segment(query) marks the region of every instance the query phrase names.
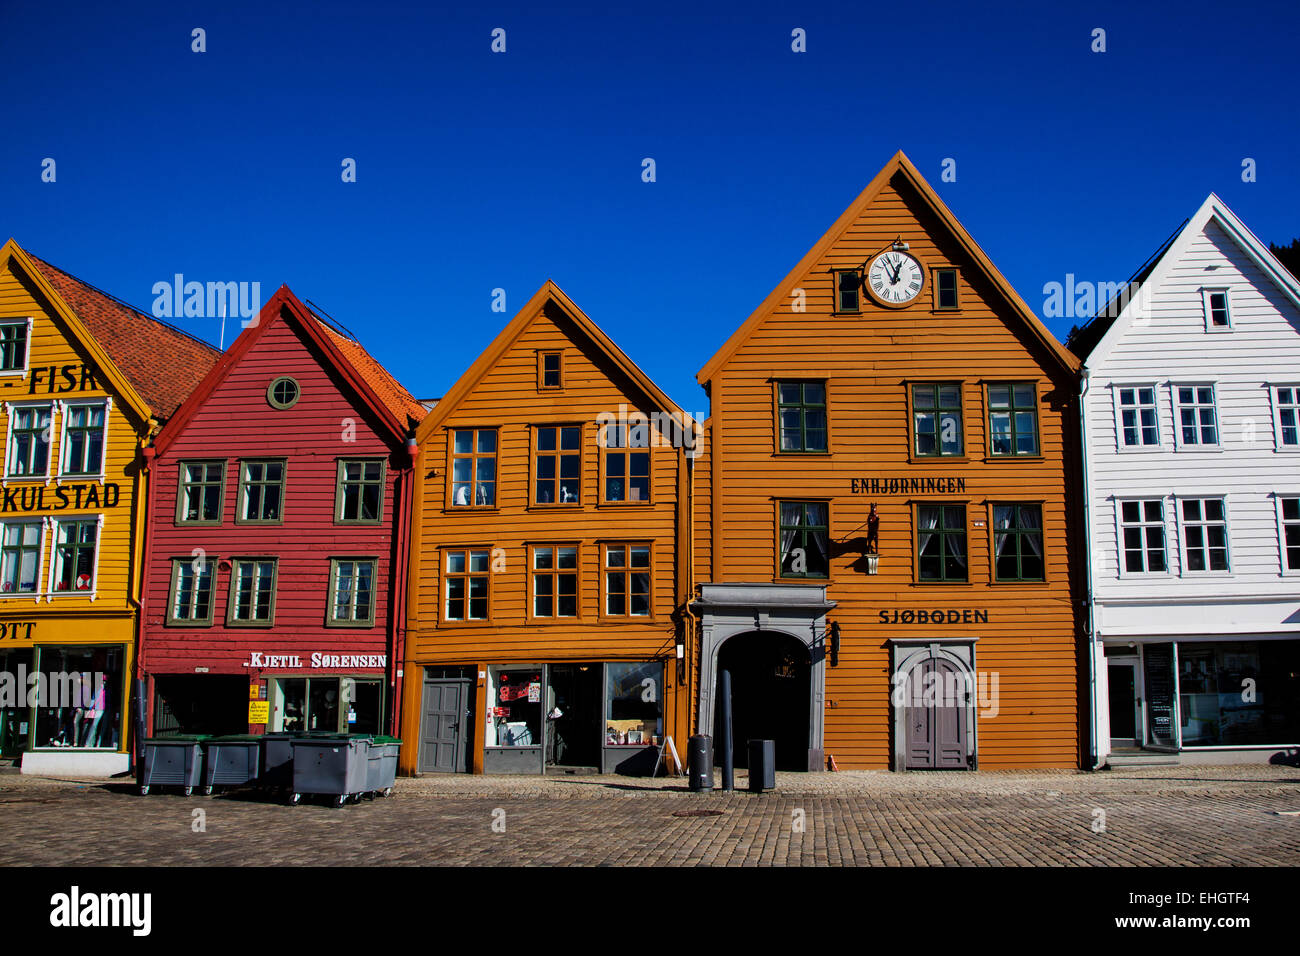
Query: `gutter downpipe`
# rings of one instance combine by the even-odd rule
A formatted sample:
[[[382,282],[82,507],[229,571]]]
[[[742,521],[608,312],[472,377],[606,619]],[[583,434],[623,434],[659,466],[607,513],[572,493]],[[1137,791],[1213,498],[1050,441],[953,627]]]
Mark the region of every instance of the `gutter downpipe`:
[[[1087,635],[1087,647],[1089,682],[1089,740],[1091,765],[1088,769],[1094,771],[1100,769],[1101,759],[1099,742],[1097,738],[1097,691],[1096,644],[1094,608],[1094,570],[1091,548],[1092,543],[1091,528],[1092,488],[1091,476],[1088,465],[1087,399],[1090,387],[1090,372],[1084,365],[1080,371],[1080,429],[1084,500],[1083,505],[1084,525],[1085,595],[1084,600]]]
[[[414,506],[413,486],[419,448],[414,435],[409,435],[403,444],[409,460],[398,476],[401,483],[401,514],[398,525],[398,545],[396,557],[396,567],[392,569],[391,579],[401,591],[402,600],[395,601],[395,632],[390,664],[393,683],[393,697],[389,720],[390,734],[400,738],[403,700],[408,589],[410,585],[408,578],[410,563],[410,533],[413,520],[412,510]]]

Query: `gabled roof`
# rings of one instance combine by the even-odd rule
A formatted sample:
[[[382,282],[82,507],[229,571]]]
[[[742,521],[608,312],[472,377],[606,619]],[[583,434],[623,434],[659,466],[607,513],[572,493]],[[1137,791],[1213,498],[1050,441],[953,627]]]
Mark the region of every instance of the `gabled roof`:
[[[457,408],[538,316],[548,302],[553,303],[567,315],[594,346],[627,375],[661,410],[678,414],[684,427],[690,427],[692,419],[635,364],[552,280],[548,279],[480,355],[438,403],[420,425],[418,436],[420,443]]]
[[[1143,286],[1153,289],[1160,287],[1173,267],[1183,258],[1190,244],[1204,232],[1211,221],[1218,225],[1272,282],[1285,298],[1300,311],[1300,282],[1238,218],[1215,193],[1210,193],[1197,211],[1145,271],[1136,292]],[[1130,294],[1117,314],[1105,315],[1114,309],[1106,309],[1071,337],[1088,347],[1087,358],[1106,354],[1114,344],[1128,329],[1139,312],[1145,308],[1146,295]]]
[[[74,309],[47,278],[45,265],[40,265],[11,238],[0,249],[0,268],[5,262],[13,263],[35,286],[40,295],[48,301],[61,322],[67,327],[69,335],[84,348],[113,391],[121,399],[124,406],[130,408],[142,426],[147,426],[154,414],[146,400]]]
[[[221,353],[217,348],[173,326],[135,308],[29,253],[30,257],[53,287],[75,312],[147,402],[155,417],[162,420],[170,416],[216,362]]]
[[[904,153],[899,150],[810,250],[721,347],[695,377],[700,384],[706,384],[748,339],[779,302],[783,301],[810,270],[843,235],[895,176],[901,176],[913,186],[924,202],[1001,293],[1015,314],[1065,370],[1073,372],[1079,368],[1079,360],[1057,341],[991,262],[987,256],[933,190]]]
[[[333,367],[390,432],[390,437],[400,442],[424,413],[422,407],[359,344],[328,325],[297,298],[287,286],[282,285],[262,308],[257,322],[242,331],[219,361],[192,392],[155,439],[154,448],[159,455],[174,441],[215,390],[268,330],[280,321],[290,322],[321,350],[327,363]]]

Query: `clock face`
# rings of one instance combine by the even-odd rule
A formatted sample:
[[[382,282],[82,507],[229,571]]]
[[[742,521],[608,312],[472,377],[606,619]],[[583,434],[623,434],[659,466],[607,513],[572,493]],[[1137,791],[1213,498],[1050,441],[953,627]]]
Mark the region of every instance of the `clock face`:
[[[900,306],[911,302],[921,291],[924,279],[921,266],[917,260],[905,252],[890,250],[879,255],[872,262],[868,271],[868,283],[875,297],[885,305]]]

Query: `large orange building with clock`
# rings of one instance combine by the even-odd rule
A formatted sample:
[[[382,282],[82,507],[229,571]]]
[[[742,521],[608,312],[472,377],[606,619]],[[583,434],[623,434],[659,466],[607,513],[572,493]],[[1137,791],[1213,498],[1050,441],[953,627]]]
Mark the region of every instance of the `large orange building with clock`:
[[[698,731],[715,733],[719,672],[732,675],[734,732],[741,763],[746,738],[772,738],[781,769],[1073,767],[1079,761],[1079,528],[1071,503],[1079,482],[1077,360],[1054,339],[905,156],[899,152],[697,374],[712,403],[706,452],[697,462],[694,579],[701,583],[691,609],[698,622]]]

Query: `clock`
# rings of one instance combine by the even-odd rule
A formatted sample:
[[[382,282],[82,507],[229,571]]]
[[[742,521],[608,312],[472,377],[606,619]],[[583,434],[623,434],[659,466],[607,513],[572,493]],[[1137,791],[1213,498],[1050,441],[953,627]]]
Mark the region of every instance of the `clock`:
[[[909,304],[920,294],[924,281],[924,274],[920,263],[908,253],[896,250],[889,250],[877,256],[870,264],[867,275],[867,284],[875,298],[886,306],[899,307]]]

